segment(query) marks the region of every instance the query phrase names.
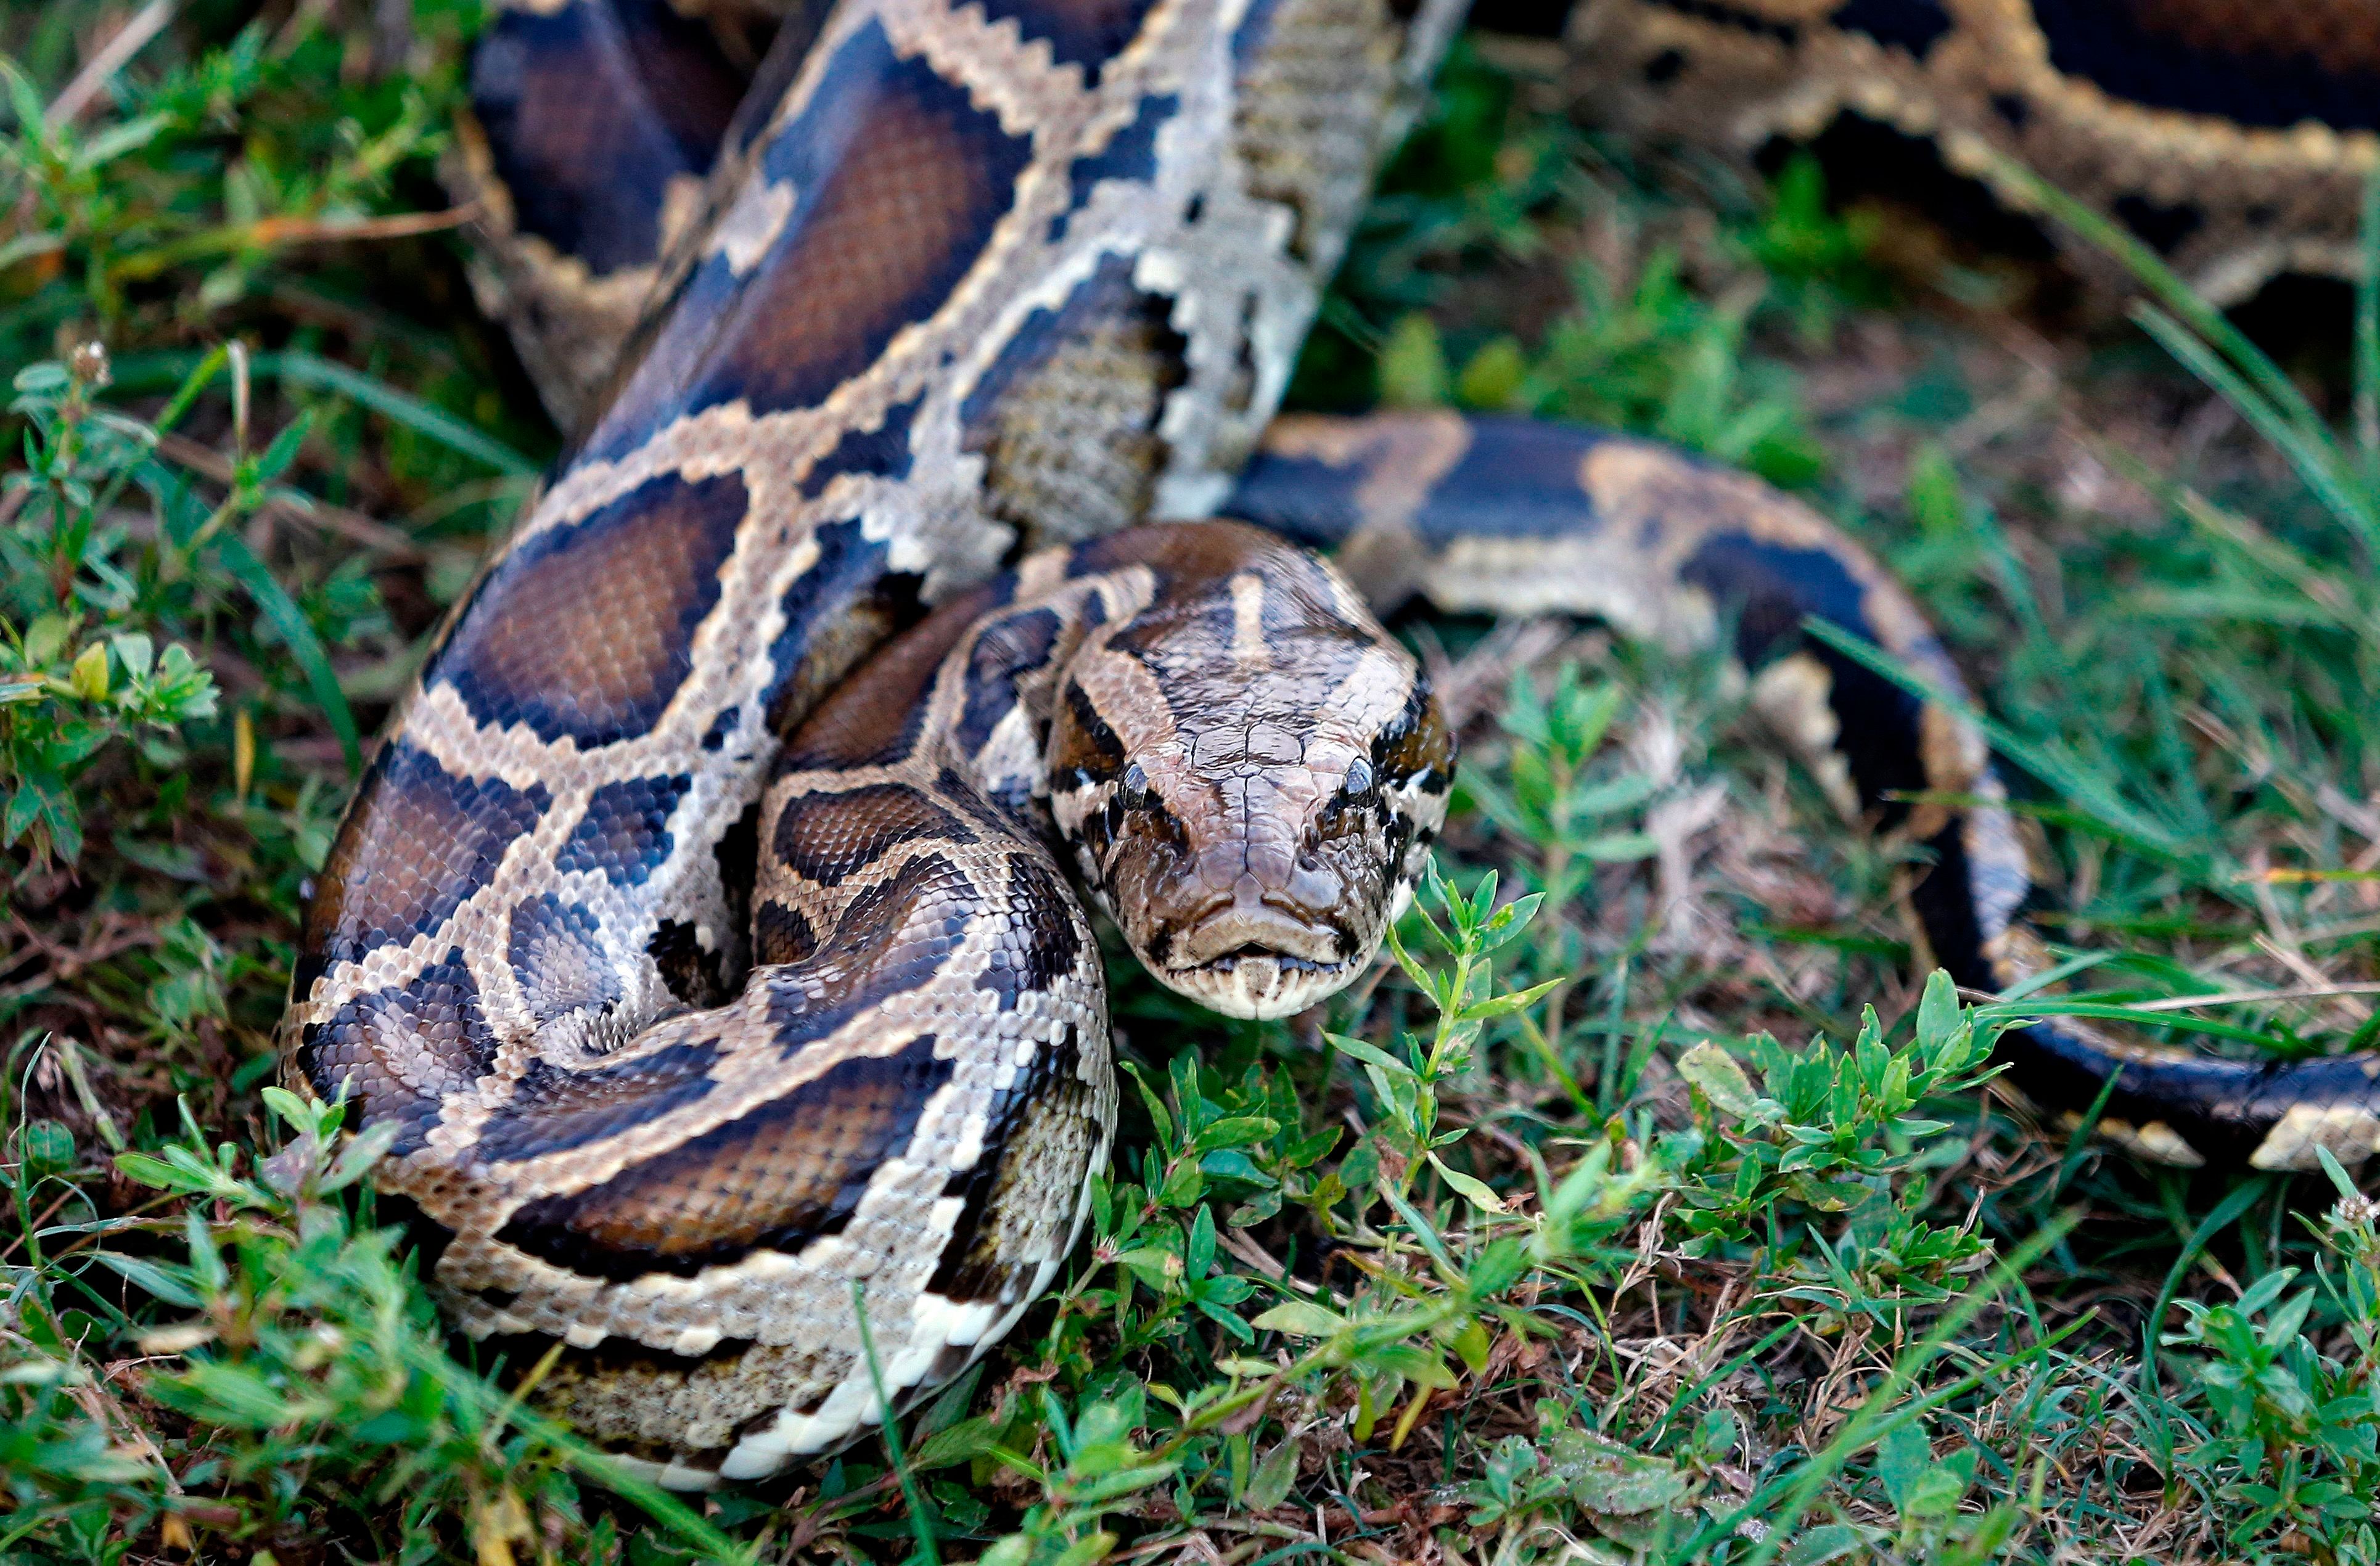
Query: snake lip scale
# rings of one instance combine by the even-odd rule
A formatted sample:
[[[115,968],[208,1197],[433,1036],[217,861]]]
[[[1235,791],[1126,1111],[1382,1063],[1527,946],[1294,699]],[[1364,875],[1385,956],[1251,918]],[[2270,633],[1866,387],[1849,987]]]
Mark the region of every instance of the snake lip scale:
[[[1306,1008],[1368,968],[1444,818],[1456,758],[1427,682],[1377,617],[1416,601],[1453,613],[1577,614],[1675,645],[1730,638],[1763,712],[1846,804],[1921,844],[1930,866],[1910,897],[1937,957],[1962,985],[2001,990],[2040,969],[2024,856],[1955,669],[1908,596],[1852,540],[1794,500],[1655,443],[1524,420],[1429,414],[1274,419],[1292,362],[1379,158],[1406,121],[1460,15],[1454,0],[854,0],[790,22],[747,79],[703,18],[653,0],[518,0],[481,41],[453,177],[488,216],[474,282],[575,437],[570,454],[449,622],[351,800],[309,911],[283,1035],[286,1076],[393,1137],[375,1181],[415,1218],[426,1275],[459,1331],[558,1361],[540,1402],[668,1486],[760,1477],[830,1448],[981,1355],[1049,1287],[1073,1248],[1113,1135],[1117,1094],[1094,907],[1159,981],[1223,1014],[1276,1017]],[[2099,1128],[2152,1158],[2294,1168],[2380,1147],[2372,1056],[2256,1065],[2154,1049],[2058,1024],[2007,1034],[2004,1079],[2051,1115],[2103,1106]],[[1832,103],[1862,75],[1893,83],[1899,122],[1951,135],[1961,47],[1997,18],[2063,16],[2049,0],[1852,0],[1816,22],[1802,0],[1588,0],[1567,23],[1572,39],[1659,38],[1668,54],[1609,48],[1646,87],[1791,78]],[[1884,651],[1925,695],[1802,631],[1814,617]],[[2312,153],[2278,174],[2326,190]],[[2117,112],[2065,135],[2139,128]]]

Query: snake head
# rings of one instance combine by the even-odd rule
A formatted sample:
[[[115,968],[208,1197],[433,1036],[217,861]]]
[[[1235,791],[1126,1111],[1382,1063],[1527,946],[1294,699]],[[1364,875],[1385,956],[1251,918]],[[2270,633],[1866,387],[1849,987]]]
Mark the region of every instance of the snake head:
[[[1452,742],[1422,670],[1318,560],[1275,544],[1294,564],[1269,559],[1089,637],[1067,669],[1053,710],[1049,755],[1052,811],[1087,881],[1149,973],[1169,988],[1226,1016],[1279,1018],[1323,1001],[1368,969],[1443,819],[1454,761]]]

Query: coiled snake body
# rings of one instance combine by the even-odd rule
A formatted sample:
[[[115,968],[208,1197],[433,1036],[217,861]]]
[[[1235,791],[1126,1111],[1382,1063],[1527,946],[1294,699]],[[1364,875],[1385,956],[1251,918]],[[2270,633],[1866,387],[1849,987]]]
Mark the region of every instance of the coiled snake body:
[[[540,1393],[583,1429],[681,1486],[766,1474],[880,1415],[880,1399],[945,1379],[1009,1328],[1064,1259],[1112,1132],[1115,1095],[1098,953],[1068,870],[1162,982],[1238,1015],[1284,1015],[1363,971],[1442,816],[1454,758],[1419,671],[1371,616],[1416,595],[1445,610],[1594,614],[1634,634],[1691,642],[1730,625],[1766,697],[1869,808],[1932,850],[1914,900],[1937,954],[1963,983],[1998,989],[2028,970],[2024,863],[1973,726],[1800,634],[1814,614],[1884,649],[1955,702],[1959,678],[1905,595],[1857,548],[1796,502],[1652,443],[1513,420],[1287,419],[1266,426],[1368,175],[1456,18],[1450,0],[857,0],[787,25],[739,110],[708,31],[646,0],[540,0],[501,17],[476,67],[483,140],[467,171],[492,212],[488,289],[580,436],[529,516],[456,613],[351,804],[310,909],[285,1032],[292,1079],[393,1130],[379,1183],[418,1214],[429,1276],[463,1331],[571,1345]],[[2380,1137],[2363,1059],[2255,1068],[2031,1027],[2002,1045],[2014,1084],[2053,1110],[2105,1101],[2105,1127],[2155,1155],[2301,1167],[2320,1144],[2360,1157]],[[859,1290],[880,1364],[861,1354]]]

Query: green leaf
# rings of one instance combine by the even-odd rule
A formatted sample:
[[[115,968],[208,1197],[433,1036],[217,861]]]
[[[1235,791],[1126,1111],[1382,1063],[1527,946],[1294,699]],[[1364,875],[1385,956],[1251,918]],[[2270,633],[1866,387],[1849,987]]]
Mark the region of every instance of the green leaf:
[[[1252,1325],[1260,1329],[1278,1331],[1294,1337],[1325,1338],[1331,1336],[1346,1324],[1343,1317],[1321,1305],[1304,1299],[1288,1299],[1271,1307],[1253,1319]]]
[[[1914,1492],[1920,1480],[1934,1464],[1932,1446],[1918,1420],[1912,1419],[1893,1427],[1878,1440],[1876,1451],[1876,1472],[1896,1508],[1906,1511],[1909,1499]]]
[[[1326,1036],[1327,1040],[1342,1053],[1399,1077],[1412,1079],[1416,1075],[1412,1066],[1396,1059],[1366,1041],[1352,1036],[1332,1033]]]
[[[1299,1467],[1300,1445],[1294,1438],[1286,1438],[1257,1462],[1243,1498],[1247,1509],[1257,1511],[1266,1511],[1283,1504],[1295,1482]]]
[[[977,1416],[937,1432],[924,1439],[907,1455],[911,1467],[920,1471],[950,1466],[974,1459],[998,1446],[999,1427],[990,1416]]]
[[[311,427],[312,412],[305,409],[276,435],[263,455],[256,459],[251,475],[253,481],[262,484],[278,478],[295,461]]]
[[[1572,1498],[1584,1508],[1609,1514],[1632,1515],[1671,1506],[1685,1497],[1693,1486],[1690,1478],[1667,1461],[1638,1453],[1576,1430],[1557,1431],[1548,1448],[1550,1469],[1568,1484]]]
[[[1427,1160],[1449,1184],[1475,1207],[1492,1214],[1501,1214],[1507,1210],[1507,1204],[1488,1185],[1472,1176],[1451,1168],[1434,1153],[1427,1154]]]
[[[1560,985],[1570,981],[1565,976],[1539,983],[1525,989],[1467,1003],[1462,1009],[1462,1016],[1467,1021],[1488,1020],[1518,1011],[1536,1002]]]
[[[1781,1556],[1783,1566],[1818,1566],[1858,1554],[1867,1547],[1868,1536],[1865,1531],[1849,1524],[1832,1524],[1807,1530],[1799,1536]]]
[[[1228,1117],[1215,1121],[1200,1128],[1194,1138],[1200,1150],[1222,1149],[1246,1146],[1273,1135],[1280,1128],[1279,1123],[1269,1118],[1250,1115]]]
[[[1706,1039],[1687,1050],[1677,1062],[1678,1071],[1719,1110],[1740,1120],[1758,1123],[1774,1117],[1775,1106],[1761,1098],[1742,1068],[1726,1049]]]
[[[18,1137],[18,1151],[30,1175],[38,1177],[71,1167],[76,1160],[76,1144],[71,1131],[62,1123],[50,1119],[36,1119],[25,1124]]]
[[[1937,969],[1928,977],[1920,1003],[1916,1027],[1917,1041],[1928,1054],[1946,1050],[1964,1028],[1955,985],[1946,971]]]
[[[144,1259],[104,1251],[93,1252],[93,1258],[140,1289],[166,1304],[188,1309],[198,1309],[202,1302],[198,1294],[156,1264]]]
[[[338,738],[350,774],[361,769],[359,735],[355,719],[327,653],[300,609],[242,540],[228,532],[217,534],[211,545],[225,567],[249,593],[267,623],[287,647],[306,678],[310,692]]]

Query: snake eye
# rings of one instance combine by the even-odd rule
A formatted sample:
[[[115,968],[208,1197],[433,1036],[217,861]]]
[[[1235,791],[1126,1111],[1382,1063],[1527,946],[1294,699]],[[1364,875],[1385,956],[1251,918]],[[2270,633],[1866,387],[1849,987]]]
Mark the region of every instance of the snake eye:
[[[1373,767],[1365,758],[1357,757],[1349,765],[1345,772],[1341,791],[1349,800],[1359,800],[1372,792],[1376,782]]]
[[[1140,764],[1134,761],[1124,769],[1112,799],[1127,811],[1141,809],[1147,806],[1148,799],[1148,778]]]

